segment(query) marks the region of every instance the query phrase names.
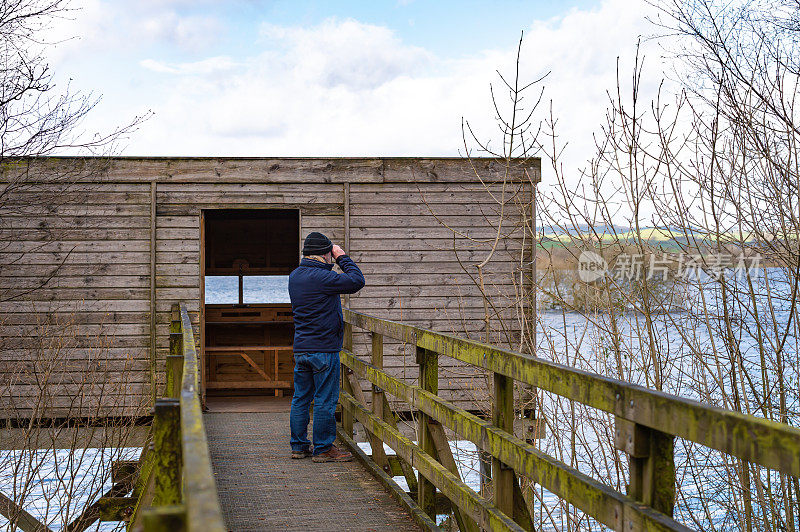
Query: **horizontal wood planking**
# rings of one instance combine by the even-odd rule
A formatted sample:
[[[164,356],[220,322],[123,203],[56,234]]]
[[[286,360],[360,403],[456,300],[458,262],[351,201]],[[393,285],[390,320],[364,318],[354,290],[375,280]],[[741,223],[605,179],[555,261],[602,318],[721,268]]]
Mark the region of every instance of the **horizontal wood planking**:
[[[149,276],[150,264],[127,264],[97,263],[95,264],[63,264],[58,269],[48,268],[43,269],[40,264],[14,264],[0,266],[0,272],[3,277],[24,277],[31,278],[35,276],[41,280],[53,274],[58,277],[62,276],[67,277],[72,276],[76,277],[83,276],[105,276],[110,278],[132,276]],[[190,270],[185,270],[181,273],[186,274]],[[195,268],[199,273],[199,267]]]
[[[106,253],[113,252],[117,253],[132,252],[149,252],[149,240],[130,240],[114,241],[92,240],[70,240],[60,239],[55,241],[16,241],[0,243],[0,251],[5,254],[25,253],[68,253],[72,254],[79,253]]]
[[[118,299],[135,300],[149,300],[149,289],[112,287],[113,288],[65,287],[57,287],[55,288],[45,287],[24,295],[19,298],[20,301],[72,301],[81,302],[99,300],[114,300]]]
[[[115,298],[106,300],[72,300],[68,299],[62,300],[36,300],[10,301],[0,302],[0,314],[22,312],[40,312],[44,313],[61,312],[142,312],[149,311],[149,299],[135,299]]]
[[[70,349],[65,352],[46,350],[33,352],[29,350],[4,350],[5,359],[2,363],[3,371],[13,372],[17,368],[45,367],[49,364],[57,364],[59,372],[84,372],[90,369],[94,370],[99,368],[112,367],[117,369],[124,368],[128,370],[133,368],[147,369],[148,364],[148,356],[145,348],[125,348],[113,347],[105,349],[95,348]]]
[[[435,272],[445,274],[463,274],[465,269],[474,275],[477,271],[474,263],[459,263],[454,260],[445,260],[445,256],[440,256],[436,259],[424,262],[415,262],[407,260],[403,257],[398,260],[386,263],[359,262],[362,272],[373,274],[415,274]],[[493,261],[485,267],[485,274],[494,276],[501,275],[507,275],[511,268],[517,266],[517,261]]]
[[[456,286],[432,283],[428,281],[423,285],[417,284],[375,285],[371,284],[364,289],[364,293],[351,298],[351,301],[356,300],[360,302],[364,302],[369,299],[404,298],[443,298],[460,299],[465,306],[478,306],[483,307],[480,288],[474,284],[465,284]],[[495,286],[488,285],[484,288],[490,297],[514,297],[513,285]]]
[[[220,200],[227,201],[228,194],[274,194],[287,195],[291,197],[300,197],[305,194],[334,194],[328,198],[334,202],[342,203],[343,199],[343,190],[341,184],[319,182],[313,183],[260,183],[256,182],[244,183],[217,183],[209,181],[189,184],[158,183],[157,198],[159,202],[173,203],[171,194],[184,195],[198,194],[197,198],[204,202],[210,197],[214,203]]]
[[[473,217],[481,220],[485,223],[497,224],[500,219],[501,206],[496,203],[479,203],[473,198],[473,202],[456,203],[448,202],[424,204],[415,203],[395,204],[385,203],[355,204],[351,210],[351,215],[358,216],[380,216],[389,213],[401,216],[429,216],[442,217],[446,216]],[[515,224],[520,222],[519,206],[506,204],[503,209],[503,221],[507,224]],[[395,207],[388,211],[387,206]]]
[[[402,212],[402,207],[398,207],[398,212],[392,212],[387,204],[386,214],[364,215],[357,214],[357,206],[351,216],[351,227],[378,228],[384,227],[393,228],[407,227],[422,228],[441,228],[446,230],[445,226],[466,229],[487,227],[487,220],[482,216],[478,215],[464,216],[456,214],[450,214],[438,216],[429,215],[407,216]],[[488,231],[492,233],[492,227],[488,226]]]
[[[56,273],[43,287],[50,288],[106,288],[117,287],[121,285],[131,288],[144,288],[149,287],[149,275],[102,275],[88,274],[80,276],[74,276],[60,275],[63,273],[60,268]],[[42,287],[42,283],[46,280],[39,276],[35,277],[18,275],[19,276],[6,275],[6,268],[3,268],[0,278],[0,289],[15,288],[22,289]]]
[[[387,251],[401,252],[408,251],[445,251],[450,256],[450,260],[456,261],[456,253],[463,260],[477,260],[476,257],[484,258],[488,256],[494,243],[492,239],[483,239],[477,242],[464,239],[442,238],[426,238],[410,237],[404,238],[400,235],[395,234],[392,238],[351,239],[350,249],[354,252],[363,250],[364,254],[381,253]],[[502,254],[512,252],[514,257],[518,257],[522,244],[519,240],[498,241],[495,251],[499,258],[505,258]],[[466,253],[465,247],[474,248],[474,253]]]
[[[384,309],[388,312],[394,310],[410,309],[434,311],[446,309],[452,311],[464,310],[465,314],[470,311],[467,315],[472,318],[483,316],[483,305],[479,305],[473,301],[464,301],[452,296],[442,297],[404,297],[402,295],[382,298],[363,298],[353,301],[353,307],[359,307],[359,309],[370,309],[379,310]],[[513,301],[500,301],[501,305],[494,301],[494,309],[501,310],[513,306]]]
[[[47,215],[34,217],[28,216],[5,216],[4,221],[7,228],[12,230],[35,229],[39,230],[46,229],[111,229],[150,228],[149,216],[109,216],[79,215],[57,216]]]
[[[98,174],[93,177],[89,176],[84,180],[74,181],[56,190],[68,190],[70,193],[96,196],[104,194],[121,194],[134,193],[147,194],[149,197],[150,187],[149,182],[145,183],[122,183],[118,182],[108,183],[103,183],[104,179]],[[23,189],[15,192],[15,194],[33,194],[50,193],[53,189],[53,185],[35,181],[29,179]],[[0,176],[0,182],[2,182],[2,176]],[[145,202],[149,202],[148,198]]]
[[[39,410],[38,414],[47,413],[44,417],[62,415],[85,417],[119,415],[120,409],[125,408],[121,415],[130,415],[135,414],[141,416],[147,415],[149,411],[148,402],[150,388],[148,384],[136,383],[118,393],[112,393],[101,387],[95,388],[94,393],[84,393],[79,396],[69,395],[68,388],[57,389],[52,393],[47,394],[43,398],[43,391],[34,387],[14,386],[15,393],[18,393],[13,404],[8,404],[6,409],[0,410],[0,416],[4,417],[11,412],[15,412],[20,417],[24,417]]]
[[[163,226],[157,225],[156,232],[156,238],[157,242],[172,240],[199,240],[200,234],[198,221],[193,226],[187,227],[181,227]]]
[[[204,205],[231,204],[241,204],[252,203],[269,205],[273,208],[279,208],[281,204],[330,204],[339,205],[343,204],[343,191],[341,185],[327,184],[314,184],[310,183],[301,185],[284,184],[217,185],[163,185],[158,188],[157,199],[157,205],[174,204]]]
[[[160,183],[218,183],[222,182],[239,183],[319,183],[446,182],[474,182],[476,172],[486,180],[502,180],[506,172],[503,159],[475,158],[471,162],[461,158],[421,158],[413,157],[365,158],[279,158],[205,157],[121,157],[109,158],[73,157],[49,157],[32,162],[28,171],[33,175],[45,175],[55,169],[62,168],[88,177],[105,182],[147,182],[154,180]],[[521,175],[523,166],[527,168],[533,179],[539,179],[541,165],[539,159],[513,160],[515,175]]]
[[[384,224],[379,227],[351,227],[351,235],[353,239],[369,241],[379,239],[416,238],[427,239],[448,239],[452,243],[454,239],[458,243],[466,244],[470,246],[480,245],[497,237],[497,230],[482,223],[478,225],[466,225],[460,221],[457,225],[451,226],[457,233],[438,223],[432,223],[427,227],[405,227],[401,229],[390,224]],[[501,238],[522,238],[523,234],[520,229],[510,229],[506,226],[501,232]]]
[[[156,275],[156,287],[199,287],[199,274],[197,275]],[[168,265],[173,267],[179,265]]]
[[[95,336],[99,337],[106,336],[129,335],[143,335],[149,332],[149,326],[145,323],[140,322],[136,323],[82,324],[74,326],[67,325],[59,326],[43,327],[35,325],[12,325],[0,324],[0,338],[40,335],[45,334],[59,336],[63,334],[73,334],[84,336]]]
[[[267,209],[274,208],[291,209],[296,209],[305,214],[316,215],[337,215],[343,212],[342,205],[338,203],[287,203],[289,202],[275,203],[235,202],[219,202],[217,203],[193,204],[159,204],[156,211],[158,216],[188,216],[199,215],[200,211],[204,209]],[[262,200],[268,200],[268,198],[262,198]]]
[[[351,200],[357,205],[358,209],[368,210],[383,205],[401,205],[427,212],[431,210],[435,213],[439,213],[439,209],[445,209],[449,206],[458,209],[481,206],[485,209],[495,209],[502,205],[506,206],[511,213],[521,204],[527,203],[528,195],[519,193],[514,190],[508,190],[504,197],[501,190],[494,187],[487,190],[480,187],[472,187],[459,184],[446,187],[442,190],[431,190],[432,185],[428,185],[424,188],[394,186],[391,190],[376,190],[360,192],[367,186],[353,185],[351,189]],[[377,188],[374,184],[368,188]]]
[[[90,379],[86,381],[78,383],[54,383],[48,386],[48,392],[55,397],[61,396],[68,398],[77,402],[84,398],[93,396],[98,397],[105,394],[111,397],[115,397],[129,395],[138,395],[143,392],[149,392],[149,384],[141,382],[124,381],[119,383],[110,382],[94,382]],[[23,384],[14,386],[15,391],[20,398],[25,397],[34,397],[42,392],[43,386],[35,384]],[[81,396],[77,397],[69,394],[76,391],[75,384],[78,385]]]
[[[159,265],[172,264],[199,264],[199,248],[198,250],[189,252],[177,252],[165,251],[156,253],[157,269]]]
[[[158,301],[173,300],[173,302],[180,301],[199,300],[200,298],[199,286],[195,286],[191,287],[156,287],[156,294]]]
[[[117,404],[112,404],[95,408],[84,408],[84,414],[99,417],[123,416],[134,417],[140,417],[148,414],[150,409],[145,400],[144,404],[133,399]],[[46,412],[48,417],[53,418],[59,418],[76,417],[75,409],[64,406],[50,406],[45,409],[38,407],[32,403],[30,407],[24,408],[20,405],[11,412],[9,417],[20,419],[28,419]],[[141,399],[148,399],[144,395]]]
[[[523,175],[523,169],[528,169],[532,180],[540,180],[541,168],[541,159],[516,160],[512,162],[513,167],[507,172],[504,160],[491,158],[473,158],[469,160],[460,157],[456,158],[399,158],[384,158],[384,177],[388,180],[393,180],[409,182],[421,182],[461,181],[474,182],[478,179],[476,175],[480,176],[484,181],[503,180],[508,174],[519,179]]]
[[[190,216],[186,215],[179,216],[169,215],[156,216],[157,229],[164,228],[191,228],[199,230],[199,216],[194,215]]]
[[[17,240],[43,242],[48,242],[57,240],[86,241],[115,241],[138,240],[149,240],[149,230],[145,228],[122,228],[76,227],[58,228],[52,227],[38,228],[22,228],[10,230],[6,227],[2,236],[2,241]]]
[[[133,217],[140,217],[149,215],[149,205],[131,205],[127,204],[109,205],[75,205],[65,204],[63,205],[52,205],[47,210],[47,216],[54,216],[66,217],[87,216],[120,217],[122,218]]]
[[[149,252],[31,252],[22,254],[18,253],[7,253],[0,251],[0,264],[10,264],[14,266],[18,264],[54,265],[71,264],[81,264],[94,265],[106,263],[127,264],[149,264]]]
[[[149,345],[149,336],[139,336],[109,335],[104,338],[109,347],[135,349],[147,348]],[[0,339],[3,349],[16,350],[27,350],[31,352],[37,352],[41,347],[41,338],[33,337],[7,337]],[[99,343],[97,336],[76,335],[78,336],[71,336],[69,340],[71,345],[70,349],[79,350],[83,349],[96,348]]]
[[[369,295],[376,287],[394,287],[406,285],[421,286],[436,286],[441,287],[440,293],[446,293],[454,291],[463,286],[475,285],[478,281],[475,271],[466,270],[472,275],[465,275],[462,269],[450,272],[444,272],[434,265],[429,272],[422,268],[416,271],[411,268],[412,264],[404,264],[407,268],[402,271],[387,272],[381,267],[372,265],[368,266],[363,263],[362,273],[369,274],[368,284],[362,295]],[[503,288],[513,286],[518,280],[518,275],[512,276],[507,272],[496,273],[492,272],[485,274],[485,284],[489,286],[495,285]],[[411,276],[415,273],[426,273],[422,283],[416,278]]]
[[[11,191],[5,197],[4,206],[24,206],[29,209],[40,208],[47,210],[53,207],[49,205],[41,205],[41,200],[54,198],[60,200],[59,205],[80,205],[84,206],[93,205],[101,206],[118,205],[150,205],[150,191],[148,185],[122,185],[116,186],[112,184],[93,183],[80,185],[67,185],[63,187],[49,189],[41,185],[35,185]]]
[[[419,262],[458,262],[451,250],[434,250],[408,251],[401,254],[390,251],[364,251],[355,249],[349,252],[354,261],[366,263]],[[458,253],[458,257],[465,266],[473,266],[486,257],[483,250],[467,249]],[[516,265],[518,261],[503,250],[498,250],[495,262],[505,262],[509,265]]]
[[[181,239],[183,240],[160,240],[156,242],[156,249],[157,253],[161,253],[176,252],[180,253],[185,252],[197,253],[199,258],[200,244],[199,240]]]
[[[55,385],[63,386],[60,388],[74,394],[85,389],[95,389],[101,386],[105,386],[109,389],[118,387],[122,385],[149,384],[149,377],[146,364],[137,366],[117,364],[116,372],[113,367],[105,367],[101,368],[93,367],[69,371],[58,370],[47,375],[37,374],[34,367],[25,372],[0,372],[0,390],[5,386],[21,387],[28,386],[43,389],[46,383],[49,393],[57,392]],[[143,364],[150,361],[142,360]],[[47,379],[43,382],[42,377]]]

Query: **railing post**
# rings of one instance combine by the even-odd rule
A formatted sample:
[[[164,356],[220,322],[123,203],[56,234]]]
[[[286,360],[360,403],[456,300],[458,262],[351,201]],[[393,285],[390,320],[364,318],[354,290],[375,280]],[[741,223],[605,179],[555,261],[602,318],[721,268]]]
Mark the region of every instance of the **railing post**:
[[[346,408],[342,405],[342,412],[341,416],[342,422],[342,427],[344,431],[349,437],[353,438],[353,414]],[[344,324],[343,339],[343,345],[344,349],[352,352],[353,346],[353,337],[352,324],[345,322]],[[340,379],[343,386],[347,386],[343,383],[347,382],[347,377],[346,373],[347,369],[345,366],[341,366]]]
[[[167,376],[166,389],[166,396],[172,398],[179,398],[182,381],[183,367],[183,356],[169,354],[166,359]]]
[[[175,505],[181,503],[182,472],[181,467],[180,414],[180,400],[172,398],[156,399],[153,426],[154,451],[156,459],[154,464],[155,478],[155,484],[153,506]]]
[[[186,513],[184,505],[172,505],[156,508],[150,508],[145,511],[143,515],[143,530],[146,532],[183,532],[186,528]]]
[[[629,478],[628,495],[635,500],[672,517],[674,511],[675,491],[674,436],[659,431],[630,421],[617,416],[615,424],[615,447],[627,453],[629,457]]]
[[[181,321],[180,308],[178,304],[173,304],[171,311],[170,331],[169,340],[169,354],[166,360],[166,387],[165,394],[169,397],[178,397],[180,392],[182,377],[183,361],[182,323]]]
[[[491,467],[492,463],[490,454],[482,450],[478,450],[480,482],[480,494],[483,498],[488,499],[490,493],[492,477]]]
[[[418,490],[418,483],[412,466],[402,458],[399,458],[399,462],[408,486],[409,493],[416,493]],[[388,401],[384,401],[383,420],[389,424],[391,428],[398,431],[398,425],[396,415],[391,409]]]
[[[383,370],[383,336],[374,332],[370,334],[372,347],[371,352],[371,360],[374,367]],[[384,410],[385,393],[378,387],[374,384],[371,385],[371,399],[372,413],[385,422],[383,414]],[[379,446],[373,446],[372,453],[372,458],[378,465],[386,470],[388,467],[388,462],[381,442]]]
[[[419,384],[421,388],[434,394],[438,394],[438,358],[437,353],[418,347],[416,347],[416,359],[419,366]],[[431,518],[436,519],[436,508],[435,499],[436,489],[433,483],[419,474],[417,503]],[[428,424],[432,418],[422,412],[418,412],[418,429],[419,445],[421,450],[432,457],[436,457],[436,448]]]
[[[492,410],[492,424],[514,435],[514,410],[513,393],[514,383],[513,379],[494,372],[494,384]],[[493,456],[492,461],[492,479],[494,495],[493,499],[495,506],[507,515],[513,518],[515,471]]]

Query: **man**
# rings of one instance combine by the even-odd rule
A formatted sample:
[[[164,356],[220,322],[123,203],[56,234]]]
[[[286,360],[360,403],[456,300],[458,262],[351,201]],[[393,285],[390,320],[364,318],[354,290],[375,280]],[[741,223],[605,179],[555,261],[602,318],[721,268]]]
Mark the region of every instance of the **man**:
[[[289,292],[293,311],[295,331],[293,350],[295,359],[294,388],[290,417],[292,458],[300,459],[312,456],[311,444],[307,436],[310,403],[314,402],[313,443],[313,462],[340,462],[353,460],[351,453],[342,451],[333,445],[336,434],[334,411],[338,402],[340,369],[339,353],[343,345],[343,317],[339,294],[353,294],[366,284],[362,272],[338,245],[334,245],[325,235],[313,231],[304,240],[302,263],[289,275]],[[332,271],[334,261],[342,269],[341,275]]]

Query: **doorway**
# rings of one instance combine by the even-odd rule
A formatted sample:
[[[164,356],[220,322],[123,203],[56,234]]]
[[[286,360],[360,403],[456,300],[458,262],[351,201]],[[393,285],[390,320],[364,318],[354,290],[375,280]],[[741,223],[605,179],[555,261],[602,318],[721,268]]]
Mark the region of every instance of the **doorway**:
[[[294,331],[291,307],[288,294],[288,274],[299,265],[300,247],[300,215],[298,210],[269,209],[255,210],[203,210],[203,232],[202,284],[204,293],[203,323],[204,383],[207,396],[291,395],[293,388],[293,365],[292,346]]]

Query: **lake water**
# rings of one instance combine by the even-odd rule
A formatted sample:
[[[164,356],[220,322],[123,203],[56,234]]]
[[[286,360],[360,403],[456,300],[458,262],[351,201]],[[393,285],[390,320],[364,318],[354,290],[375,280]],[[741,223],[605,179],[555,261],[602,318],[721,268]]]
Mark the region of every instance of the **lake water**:
[[[242,285],[243,291],[243,300],[244,304],[268,303],[289,303],[288,282],[288,275],[278,275],[274,276],[244,276]],[[239,304],[239,278],[235,276],[205,276],[205,304]]]

